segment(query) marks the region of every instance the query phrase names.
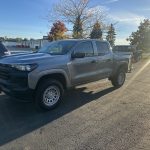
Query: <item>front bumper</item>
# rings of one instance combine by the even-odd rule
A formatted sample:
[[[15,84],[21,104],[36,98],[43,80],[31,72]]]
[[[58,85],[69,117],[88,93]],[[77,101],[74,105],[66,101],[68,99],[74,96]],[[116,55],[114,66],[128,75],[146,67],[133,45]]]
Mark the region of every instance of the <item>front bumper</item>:
[[[15,71],[9,68],[7,68],[7,70],[3,68],[3,71],[0,66],[0,91],[2,91],[6,94],[12,97],[14,97],[21,100],[28,100],[34,97],[33,96],[34,91],[29,88],[28,85],[28,74],[27,72]]]

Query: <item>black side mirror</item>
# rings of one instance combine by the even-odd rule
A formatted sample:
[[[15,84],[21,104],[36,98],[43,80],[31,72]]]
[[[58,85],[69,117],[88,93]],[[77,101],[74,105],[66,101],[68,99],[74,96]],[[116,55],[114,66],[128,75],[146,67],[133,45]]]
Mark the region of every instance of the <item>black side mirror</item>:
[[[77,53],[72,53],[71,57],[74,58],[84,58],[85,57],[85,53],[79,52],[75,52]]]

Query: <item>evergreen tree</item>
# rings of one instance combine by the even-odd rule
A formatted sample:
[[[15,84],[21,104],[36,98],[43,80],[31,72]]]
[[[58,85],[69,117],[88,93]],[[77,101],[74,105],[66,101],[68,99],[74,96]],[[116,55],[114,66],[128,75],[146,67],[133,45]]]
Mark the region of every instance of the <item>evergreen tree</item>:
[[[136,32],[132,32],[131,36],[126,40],[130,41],[131,46],[132,45],[136,45],[138,49],[146,50],[149,49],[150,45],[150,21],[149,19],[145,19],[144,21],[140,23],[140,26],[139,26],[137,31]]]
[[[90,35],[90,38],[93,39],[102,39],[102,32],[100,23],[97,21],[94,25],[94,26]]]
[[[73,38],[78,39],[83,38],[83,31],[81,19],[80,17],[77,17],[73,27],[73,36],[72,34]]]
[[[116,37],[115,29],[113,25],[114,24],[111,24],[107,33],[106,39],[110,44],[112,47],[115,45],[115,41]]]

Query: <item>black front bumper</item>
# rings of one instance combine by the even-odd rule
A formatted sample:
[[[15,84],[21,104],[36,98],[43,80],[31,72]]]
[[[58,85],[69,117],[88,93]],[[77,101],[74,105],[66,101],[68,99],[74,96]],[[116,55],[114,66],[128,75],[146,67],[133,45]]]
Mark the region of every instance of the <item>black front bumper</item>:
[[[3,67],[3,69],[0,64],[0,90],[4,92],[6,94],[12,97],[14,97],[21,100],[28,100],[33,98],[33,94],[34,94],[33,90],[31,90],[28,86],[28,72],[25,72],[14,70],[13,69],[8,67],[8,68]]]

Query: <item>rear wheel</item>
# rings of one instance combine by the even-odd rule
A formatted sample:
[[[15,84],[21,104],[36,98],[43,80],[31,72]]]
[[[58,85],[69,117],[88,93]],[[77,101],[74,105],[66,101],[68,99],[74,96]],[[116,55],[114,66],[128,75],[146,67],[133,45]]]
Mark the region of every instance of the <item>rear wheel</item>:
[[[36,99],[35,104],[36,102],[36,107],[41,109],[41,108],[47,110],[53,109],[54,108],[58,105],[62,98],[64,90],[63,91],[63,87],[62,85],[59,81],[50,79],[51,80],[46,80],[43,82],[39,84],[36,94]]]
[[[124,83],[126,78],[126,72],[124,68],[120,68],[114,77],[111,78],[112,85],[117,88],[121,87]]]

